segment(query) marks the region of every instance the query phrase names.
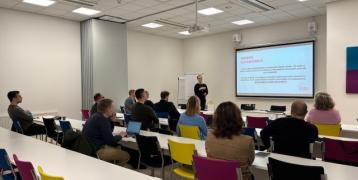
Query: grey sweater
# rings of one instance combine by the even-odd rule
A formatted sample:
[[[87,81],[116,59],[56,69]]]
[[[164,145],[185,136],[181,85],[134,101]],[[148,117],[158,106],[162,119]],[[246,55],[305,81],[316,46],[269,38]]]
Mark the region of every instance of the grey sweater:
[[[25,112],[22,108],[16,105],[9,105],[8,109],[8,113],[11,119],[19,121],[24,131],[26,131],[33,123],[33,117],[29,114]]]

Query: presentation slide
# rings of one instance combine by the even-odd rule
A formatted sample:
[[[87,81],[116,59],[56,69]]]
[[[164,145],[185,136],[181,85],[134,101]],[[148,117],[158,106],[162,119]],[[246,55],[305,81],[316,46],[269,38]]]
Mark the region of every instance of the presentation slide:
[[[302,97],[309,98],[313,97],[314,89],[314,44],[313,40],[308,42],[292,43],[288,44],[259,47],[243,49],[238,49],[236,52],[236,96],[261,97]]]

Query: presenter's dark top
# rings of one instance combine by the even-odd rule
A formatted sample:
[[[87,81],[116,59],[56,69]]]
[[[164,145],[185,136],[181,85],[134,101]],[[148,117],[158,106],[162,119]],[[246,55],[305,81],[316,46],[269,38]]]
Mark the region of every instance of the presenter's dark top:
[[[147,130],[156,126],[154,125],[159,123],[159,121],[153,109],[150,107],[144,104],[138,102],[133,106],[132,111],[131,119],[142,122],[141,130]]]
[[[157,112],[168,112],[171,119],[174,119],[179,120],[180,114],[175,106],[172,102],[169,102],[165,100],[161,100],[155,104],[154,105],[154,110]]]
[[[274,152],[289,155],[308,158],[311,158],[309,144],[315,142],[318,138],[318,131],[317,127],[303,120],[292,117],[286,117],[275,120],[266,127],[261,131],[261,138],[266,148],[270,148],[270,136],[274,142]]]
[[[106,118],[102,113],[97,112],[92,115],[86,122],[83,128],[83,132],[84,136],[88,139],[89,142],[95,146],[96,150],[100,149],[101,147],[105,145],[115,146],[119,145],[116,143],[121,140],[121,136],[113,136],[112,131],[113,133],[113,127],[111,123],[110,119]]]
[[[208,93],[208,88],[206,84],[202,83],[203,84],[197,83],[194,88],[195,95],[199,97],[200,99],[204,99]]]

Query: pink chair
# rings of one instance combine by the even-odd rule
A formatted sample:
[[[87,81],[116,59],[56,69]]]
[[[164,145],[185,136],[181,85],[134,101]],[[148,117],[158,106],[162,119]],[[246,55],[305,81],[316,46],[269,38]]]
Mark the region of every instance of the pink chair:
[[[21,161],[18,158],[15,154],[13,154],[13,158],[20,174],[22,179],[23,180],[37,180],[37,176],[36,176],[34,168],[31,162]]]
[[[231,180],[241,180],[242,176],[240,166],[238,161],[231,161],[225,160],[211,159],[202,157],[195,155],[193,155],[193,160],[195,175],[197,180],[216,180],[220,179]]]
[[[83,120],[88,120],[89,118],[89,110],[85,109],[81,109],[82,117]]]
[[[251,128],[260,128],[262,129],[266,127],[268,123],[268,118],[266,117],[255,117],[247,116],[246,123],[247,121],[247,123],[246,127]]]
[[[338,140],[327,138],[323,138],[324,145],[324,149],[323,156],[324,161],[334,162],[344,164],[358,166],[358,141],[346,141]]]

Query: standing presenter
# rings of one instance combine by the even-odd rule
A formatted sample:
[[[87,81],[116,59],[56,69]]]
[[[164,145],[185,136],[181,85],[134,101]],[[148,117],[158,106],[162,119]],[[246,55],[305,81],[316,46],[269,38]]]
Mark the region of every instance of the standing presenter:
[[[203,78],[202,74],[199,74],[197,77],[198,82],[194,87],[194,91],[196,96],[199,97],[200,100],[201,110],[205,110],[206,104],[206,97],[208,93],[208,88],[206,84],[204,83],[203,82]]]

